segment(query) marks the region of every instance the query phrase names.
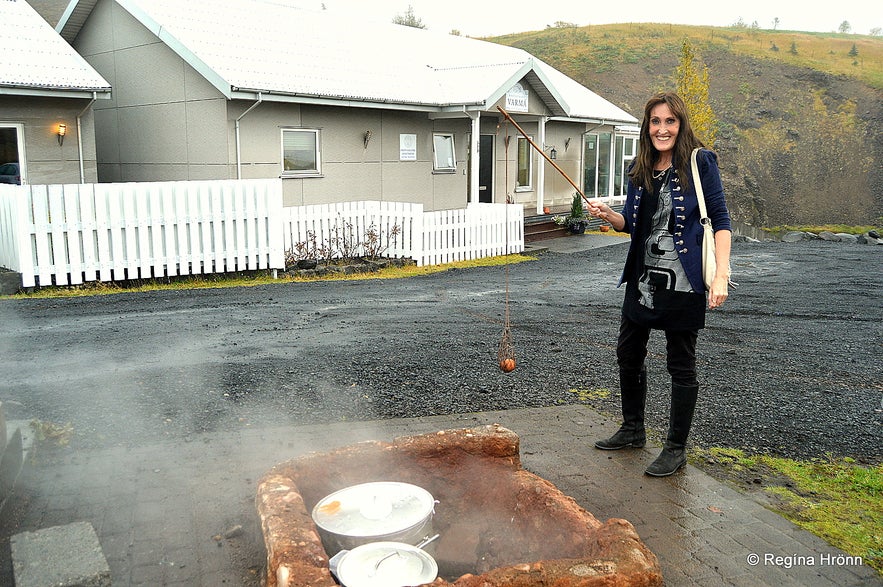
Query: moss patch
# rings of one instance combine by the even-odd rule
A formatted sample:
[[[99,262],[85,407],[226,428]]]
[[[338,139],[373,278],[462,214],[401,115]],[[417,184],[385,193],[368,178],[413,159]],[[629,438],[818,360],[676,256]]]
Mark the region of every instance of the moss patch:
[[[840,459],[828,458],[801,461],[764,455],[748,455],[742,450],[716,447],[706,450],[697,450],[690,456],[696,465],[716,477],[730,482],[742,489],[761,493],[769,507],[801,527],[819,536],[850,555],[861,557],[864,563],[883,573],[883,509],[879,506],[883,500],[883,464],[862,465],[849,458]]]

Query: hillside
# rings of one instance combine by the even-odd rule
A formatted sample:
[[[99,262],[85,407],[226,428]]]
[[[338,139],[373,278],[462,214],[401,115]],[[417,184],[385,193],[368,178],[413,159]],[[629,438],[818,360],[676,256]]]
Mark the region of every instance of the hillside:
[[[673,75],[679,61],[683,40],[688,39],[709,72],[709,98],[720,126],[714,148],[719,154],[730,206],[735,218],[761,227],[788,224],[883,224],[883,132],[883,37],[653,24],[623,24],[582,27],[560,27],[493,38],[487,40],[526,49],[640,119],[644,102],[655,91],[674,88]]]

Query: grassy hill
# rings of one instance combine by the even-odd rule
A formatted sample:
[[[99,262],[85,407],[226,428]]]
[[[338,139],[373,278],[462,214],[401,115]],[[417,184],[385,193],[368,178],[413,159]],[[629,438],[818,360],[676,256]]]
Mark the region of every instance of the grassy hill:
[[[880,224],[883,213],[883,107],[883,37],[764,30],[742,27],[720,28],[662,24],[619,24],[581,27],[564,26],[497,37],[487,40],[525,49],[641,119],[645,99],[658,90],[674,88],[673,78],[684,40],[689,40],[702,63],[708,66],[710,83],[709,98],[720,125],[715,150],[719,153],[730,206],[736,218],[762,227],[786,224]]]

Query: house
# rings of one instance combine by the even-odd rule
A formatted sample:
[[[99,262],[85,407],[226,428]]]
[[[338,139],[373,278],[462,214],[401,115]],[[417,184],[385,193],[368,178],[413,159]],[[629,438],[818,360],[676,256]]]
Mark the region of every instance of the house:
[[[93,107],[95,103],[111,97],[111,85],[58,35],[49,24],[24,0],[0,1],[0,46],[3,50],[0,54],[0,183],[33,184],[78,183],[97,180],[95,138],[93,126]]]
[[[420,202],[429,210],[462,208],[471,202],[518,202],[529,215],[547,207],[568,208],[575,188],[530,143],[537,145],[590,196],[618,195],[624,190],[623,169],[635,152],[637,119],[525,51],[496,44],[387,23],[356,22],[339,13],[303,9],[272,0],[72,0],[55,28],[114,87],[113,98],[94,105],[99,181],[112,182],[282,177],[284,204],[289,206],[357,200]],[[529,137],[522,137],[497,108],[505,108]]]

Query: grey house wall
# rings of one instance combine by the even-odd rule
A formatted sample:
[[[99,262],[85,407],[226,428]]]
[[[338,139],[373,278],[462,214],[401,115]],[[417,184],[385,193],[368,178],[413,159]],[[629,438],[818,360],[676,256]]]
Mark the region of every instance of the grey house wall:
[[[95,137],[93,130],[93,114],[88,107],[90,100],[86,99],[12,96],[0,96],[0,122],[22,124],[24,134],[18,138],[24,141],[24,148],[27,182],[32,185],[45,184],[79,183],[81,178],[77,130],[77,117],[82,114],[81,120],[83,153],[83,169],[86,182],[97,182]],[[59,122],[66,124],[67,130],[62,146],[58,144],[57,131]]]
[[[427,114],[374,109],[263,102],[240,120],[240,134],[243,178],[275,177],[281,174],[281,129],[286,126],[319,129],[321,133],[321,177],[285,178],[283,184],[285,205],[298,205],[366,199],[388,201],[421,202],[429,209],[463,208],[467,202],[467,178],[465,174],[466,137],[469,127],[468,119],[430,120]],[[454,132],[456,141],[457,171],[453,173],[434,173],[432,161],[432,135],[434,131]],[[417,134],[417,161],[400,161],[400,134]],[[235,147],[234,127],[236,118],[255,102],[231,104],[228,123],[230,144]],[[372,134],[366,147],[364,138],[367,130]],[[231,162],[235,163],[235,152],[230,152]]]
[[[230,178],[227,137],[225,130],[226,99],[201,76],[114,2],[102,0],[95,7],[74,43],[75,48],[113,87],[113,99],[97,102],[94,106],[99,182],[222,179]]]

